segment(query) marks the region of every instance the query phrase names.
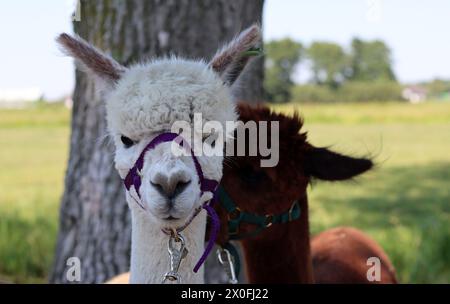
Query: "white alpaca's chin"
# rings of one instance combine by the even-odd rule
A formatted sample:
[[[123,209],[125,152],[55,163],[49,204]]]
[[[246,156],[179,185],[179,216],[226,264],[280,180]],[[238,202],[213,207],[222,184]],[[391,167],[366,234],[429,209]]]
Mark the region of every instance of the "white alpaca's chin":
[[[163,228],[178,228],[184,225],[191,217],[195,211],[196,207],[192,207],[187,211],[180,211],[176,209],[172,209],[171,211],[165,212],[160,212],[158,213],[151,209],[149,209],[150,216],[154,217],[155,222],[159,224]]]

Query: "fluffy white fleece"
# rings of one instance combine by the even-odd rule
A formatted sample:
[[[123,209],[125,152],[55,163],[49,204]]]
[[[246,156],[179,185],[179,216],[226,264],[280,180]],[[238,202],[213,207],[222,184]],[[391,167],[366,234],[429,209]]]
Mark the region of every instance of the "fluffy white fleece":
[[[190,61],[174,57],[170,58],[155,60],[146,64],[135,65],[128,68],[113,90],[106,95],[107,120],[110,132],[117,136],[119,131],[132,139],[138,140],[151,132],[169,131],[173,123],[180,120],[192,123],[193,113],[202,113],[204,122],[213,120],[221,122],[224,126],[226,121],[235,121],[237,116],[229,87],[223,84],[222,80],[204,61]]]

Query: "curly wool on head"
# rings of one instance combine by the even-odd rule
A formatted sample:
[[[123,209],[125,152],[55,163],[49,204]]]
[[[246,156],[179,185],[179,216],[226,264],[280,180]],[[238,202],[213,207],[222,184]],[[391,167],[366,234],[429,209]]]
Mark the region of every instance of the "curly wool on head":
[[[117,84],[114,91],[108,92],[106,105],[109,130],[113,134],[119,131],[131,138],[138,138],[147,132],[158,132],[170,129],[175,121],[184,121],[193,124],[193,113],[201,113],[204,121],[217,121],[224,125],[226,121],[235,121],[237,116],[230,88],[226,86],[217,74],[203,61],[192,61],[174,57],[151,61],[147,63],[129,67]]]

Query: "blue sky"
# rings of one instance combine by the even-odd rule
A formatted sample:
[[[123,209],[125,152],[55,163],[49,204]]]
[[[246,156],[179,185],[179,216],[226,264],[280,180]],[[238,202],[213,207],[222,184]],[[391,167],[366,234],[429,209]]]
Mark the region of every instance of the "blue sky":
[[[339,0],[266,0],[263,25],[265,39],[274,39],[290,37],[307,44],[314,40],[323,40],[334,41],[348,47],[352,37],[357,36],[364,39],[383,39],[392,48],[394,63],[394,70],[401,82],[413,82],[438,77],[450,79],[450,0]],[[71,92],[74,83],[72,61],[61,54],[54,44],[54,36],[63,31],[71,31],[70,16],[74,0],[18,0],[12,1],[0,0],[0,40],[0,88],[15,88],[40,87],[46,97],[55,98]]]

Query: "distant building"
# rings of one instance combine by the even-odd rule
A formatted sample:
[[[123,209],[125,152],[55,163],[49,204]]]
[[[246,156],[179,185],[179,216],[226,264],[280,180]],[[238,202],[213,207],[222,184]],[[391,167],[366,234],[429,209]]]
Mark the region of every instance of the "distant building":
[[[427,92],[423,87],[417,86],[408,86],[403,89],[402,93],[402,97],[412,103],[419,103],[425,101],[427,98]]]
[[[0,89],[0,107],[17,108],[23,107],[29,104],[38,100],[42,99],[43,95],[42,91],[39,88],[36,87],[32,88],[10,89]]]

